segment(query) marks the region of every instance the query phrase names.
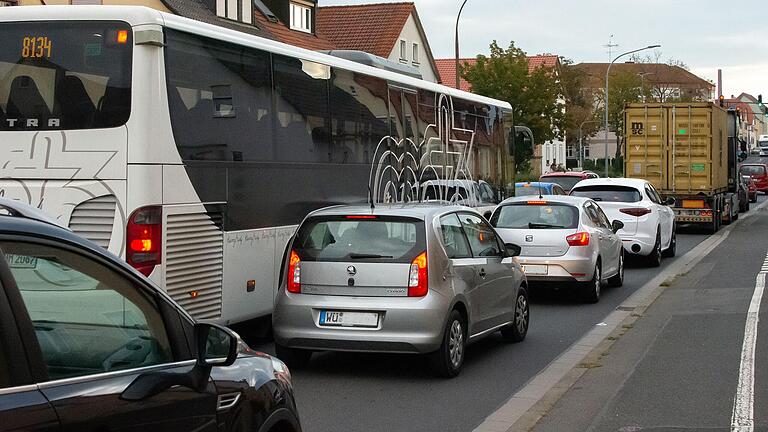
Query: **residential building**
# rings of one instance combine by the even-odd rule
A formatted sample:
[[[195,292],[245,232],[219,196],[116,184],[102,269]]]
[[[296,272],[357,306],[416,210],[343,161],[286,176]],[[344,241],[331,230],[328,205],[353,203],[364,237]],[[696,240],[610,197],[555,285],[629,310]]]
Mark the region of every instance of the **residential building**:
[[[567,152],[566,140],[551,140],[547,142],[535,144],[534,153],[531,163],[534,174],[548,173],[552,164],[566,166]],[[541,67],[551,68],[555,73],[559,73],[560,63],[559,56],[549,53],[527,57],[529,73]],[[436,59],[436,63],[443,85],[455,86],[456,74],[456,65],[455,58]],[[476,58],[459,58],[460,68],[476,64]],[[459,89],[472,92],[471,84],[461,77]],[[564,106],[566,100],[562,98],[557,101]]]
[[[642,63],[629,62],[625,63],[615,63],[611,66],[610,73],[611,77],[627,74],[637,76],[637,83],[642,99],[648,102],[701,101],[714,100],[715,85],[679,66],[662,63]],[[582,63],[574,66],[579,70],[583,72],[586,78],[584,82],[584,90],[595,95],[595,109],[602,108],[605,83],[605,79],[608,63]],[[586,157],[593,159],[604,159],[606,155],[606,141],[604,129],[600,128],[594,136],[584,138],[585,144],[590,147],[584,150]],[[609,131],[607,138],[608,149],[607,153],[609,158],[614,158],[621,137],[617,137],[614,131]],[[571,149],[569,153],[573,159],[578,158],[578,149]]]
[[[317,34],[328,40],[339,50],[352,50],[363,51],[398,63],[416,67],[420,72],[424,81],[439,82],[439,76],[435,61],[415,6],[411,1],[400,3],[382,3],[340,6],[317,7]]]
[[[0,4],[19,5],[140,5],[204,22],[240,31],[254,35],[313,50],[331,50],[335,47],[330,41],[317,35],[315,31],[315,23],[317,0],[12,0],[0,0]]]
[[[746,143],[748,150],[755,149],[760,135],[768,134],[768,126],[766,117],[765,108],[760,106],[757,98],[747,93],[742,93],[736,97],[731,94],[731,98],[723,100],[723,105],[729,108],[733,108],[737,110],[741,119],[740,126],[741,124],[740,136]]]

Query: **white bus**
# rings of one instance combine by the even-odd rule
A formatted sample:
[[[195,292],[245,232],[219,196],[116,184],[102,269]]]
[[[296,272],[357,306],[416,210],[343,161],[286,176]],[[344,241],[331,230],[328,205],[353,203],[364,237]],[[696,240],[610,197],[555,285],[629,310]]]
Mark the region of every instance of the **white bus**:
[[[165,289],[194,316],[230,324],[271,314],[285,244],[307,212],[324,206],[346,203],[411,201],[425,180],[474,181],[478,205],[495,199],[491,186],[505,190],[513,181],[511,105],[504,103],[388,71],[141,7],[84,6],[0,8],[0,195],[30,203],[58,219],[64,225],[122,257]],[[445,188],[430,195],[451,200]]]

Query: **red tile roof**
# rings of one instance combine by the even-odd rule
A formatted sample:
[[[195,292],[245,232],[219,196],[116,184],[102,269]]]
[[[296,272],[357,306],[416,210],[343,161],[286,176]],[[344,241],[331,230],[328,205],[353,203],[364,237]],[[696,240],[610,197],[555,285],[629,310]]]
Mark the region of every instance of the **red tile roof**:
[[[673,84],[680,85],[680,87],[709,89],[714,88],[714,84],[707,81],[701,78],[681,67],[662,63],[614,63],[611,69],[611,74],[627,73],[636,74],[643,74],[645,82],[656,84]],[[579,70],[583,71],[592,81],[588,84],[595,88],[602,88],[604,85],[605,75],[608,65],[607,63],[581,63],[574,66]]]
[[[260,11],[255,11],[255,20],[257,25],[261,28],[269,32],[275,40],[288,44],[312,50],[331,50],[336,49],[335,45],[330,41],[319,35],[312,34],[290,29],[288,25],[278,20],[278,22],[271,22]]]
[[[443,85],[454,87],[455,83],[456,72],[455,67],[455,59],[450,58],[448,59],[436,59],[435,62]],[[540,67],[557,67],[559,60],[558,56],[553,54],[541,54],[543,55],[527,56],[529,73]],[[459,58],[461,65],[472,65],[476,64],[476,58]],[[471,91],[471,86],[464,78],[460,78],[460,89],[466,91]]]
[[[408,18],[414,10],[414,3],[410,2],[384,3],[342,6],[327,6],[318,8],[316,18],[316,28],[318,35],[332,42],[339,49],[364,51],[385,58],[389,57]]]

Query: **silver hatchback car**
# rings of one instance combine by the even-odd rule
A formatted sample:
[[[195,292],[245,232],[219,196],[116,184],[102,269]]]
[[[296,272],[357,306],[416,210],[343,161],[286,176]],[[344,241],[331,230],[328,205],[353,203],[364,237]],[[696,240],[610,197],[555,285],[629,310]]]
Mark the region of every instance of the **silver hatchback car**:
[[[621,221],[610,222],[601,208],[592,199],[558,195],[559,196],[527,196],[510,198],[502,202],[492,214],[490,221],[504,241],[520,245],[522,249],[518,259],[530,283],[553,282],[559,286],[571,282],[582,287],[587,302],[599,302],[602,285],[622,286],[624,276],[624,258],[622,242],[616,232],[624,226]]]
[[[503,244],[491,225],[473,209],[459,206],[408,204],[387,207],[351,206],[334,207],[313,212],[302,222],[287,248],[278,295],[273,315],[273,325],[277,356],[293,367],[303,366],[309,361],[313,350],[413,353],[429,353],[435,370],[440,376],[455,377],[463,366],[465,345],[499,329],[506,340],[516,342],[525,339],[529,323],[529,309],[525,278],[519,265],[513,257],[519,253],[519,246]]]

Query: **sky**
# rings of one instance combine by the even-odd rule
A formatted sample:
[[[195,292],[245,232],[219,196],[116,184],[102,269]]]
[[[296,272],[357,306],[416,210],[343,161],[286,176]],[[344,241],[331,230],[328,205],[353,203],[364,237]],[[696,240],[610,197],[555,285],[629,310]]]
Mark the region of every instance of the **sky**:
[[[727,97],[745,92],[755,95],[762,94],[768,99],[768,3],[764,0],[716,1],[712,0],[537,0],[468,0],[460,19],[459,34],[462,57],[473,57],[479,54],[487,54],[490,42],[495,39],[504,47],[512,41],[529,54],[553,53],[579,62],[606,62],[608,58],[608,44],[611,34],[615,55],[640,47],[657,44],[663,45],[658,50],[662,62],[672,58],[683,62],[698,76],[716,83],[718,67],[723,70],[723,94]],[[414,0],[435,58],[454,58],[454,21],[462,0]],[[388,2],[393,0],[319,0],[320,6]]]

